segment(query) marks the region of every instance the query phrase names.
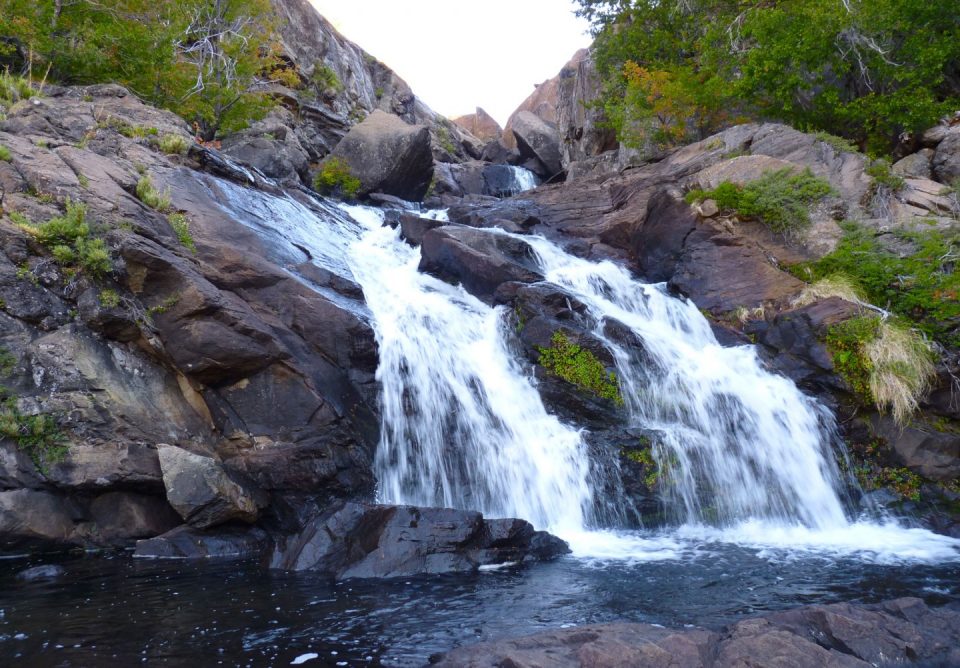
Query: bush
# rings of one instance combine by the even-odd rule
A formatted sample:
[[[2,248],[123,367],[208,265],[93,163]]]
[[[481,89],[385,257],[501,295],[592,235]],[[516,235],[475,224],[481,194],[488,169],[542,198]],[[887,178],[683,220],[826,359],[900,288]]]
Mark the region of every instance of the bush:
[[[160,140],[158,146],[163,153],[170,155],[183,155],[187,153],[193,143],[182,135],[172,134],[166,134]]]
[[[609,372],[593,353],[570,341],[562,331],[556,331],[552,336],[550,348],[539,347],[539,364],[557,376],[581,389],[619,405],[623,405],[623,401],[615,374]]]
[[[24,77],[13,75],[7,70],[0,72],[0,105],[9,106],[19,101],[31,98],[39,94],[32,86],[30,80]]]
[[[314,189],[322,194],[331,195],[340,195],[349,198],[355,197],[361,188],[361,181],[352,174],[347,164],[336,156],[326,160],[322,165],[320,171],[314,176]]]
[[[156,189],[148,175],[144,174],[138,181],[136,188],[136,194],[138,198],[149,207],[158,211],[163,212],[167,211],[170,207],[171,203],[169,190],[160,193]]]
[[[0,405],[0,438],[5,438],[16,442],[18,448],[26,453],[39,471],[45,474],[49,465],[62,461],[69,449],[54,417],[46,414],[24,415],[19,411],[15,397],[7,397]]]
[[[112,270],[112,259],[104,239],[92,236],[91,228],[87,220],[87,210],[85,205],[79,202],[68,202],[65,216],[56,217],[31,229],[38,242],[50,249],[54,260],[62,266],[78,269],[95,278],[99,278]]]
[[[759,178],[742,186],[729,182],[723,182],[711,191],[694,190],[686,196],[690,203],[714,198],[721,211],[736,214],[745,218],[758,220],[775,232],[785,234],[796,234],[810,225],[809,208],[815,203],[834,192],[828,182],[813,175],[809,169],[795,175],[790,168],[766,173]]]

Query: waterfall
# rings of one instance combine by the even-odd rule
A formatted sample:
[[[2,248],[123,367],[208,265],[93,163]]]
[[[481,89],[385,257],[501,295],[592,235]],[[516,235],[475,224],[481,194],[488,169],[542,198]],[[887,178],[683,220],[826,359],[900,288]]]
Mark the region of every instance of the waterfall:
[[[382,388],[382,436],[375,463],[381,501],[481,510],[488,516],[521,517],[570,541],[576,555],[652,559],[673,558],[703,542],[724,541],[760,546],[865,555],[874,559],[960,559],[959,541],[892,523],[847,518],[839,493],[839,474],[830,446],[834,428],[832,415],[785,378],[765,371],[752,346],[725,348],[718,344],[707,321],[692,303],[669,296],[662,285],[640,283],[615,264],[577,259],[541,237],[522,237],[534,250],[547,281],[585,304],[598,336],[612,352],[631,424],[656,434],[656,456],[669,481],[664,498],[678,526],[660,534],[601,531],[588,528],[593,499],[584,433],[552,416],[542,403],[529,368],[515,359],[506,309],[489,307],[460,288],[418,272],[419,250],[404,243],[375,208],[342,207],[366,229],[348,253],[353,275],[363,288],[379,343],[378,379]],[[624,325],[636,340],[629,347],[606,334],[608,323]]]

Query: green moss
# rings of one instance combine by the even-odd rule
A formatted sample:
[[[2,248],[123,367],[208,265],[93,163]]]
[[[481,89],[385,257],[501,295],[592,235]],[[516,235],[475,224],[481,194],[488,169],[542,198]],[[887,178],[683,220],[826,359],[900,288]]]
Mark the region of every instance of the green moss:
[[[645,446],[642,442],[639,447],[625,447],[621,449],[621,456],[637,464],[641,465],[644,469],[644,483],[646,487],[651,489],[657,486],[661,479],[661,473],[660,468],[653,456],[649,441]]]
[[[361,188],[361,181],[351,173],[349,166],[341,158],[331,157],[324,162],[314,178],[314,190],[326,195],[343,196],[349,198],[355,197]]]
[[[890,233],[898,238],[899,245],[911,248],[907,253],[890,252],[879,243],[874,231],[851,223],[844,223],[844,234],[835,251],[816,262],[793,266],[789,271],[805,280],[816,280],[835,274],[843,274],[855,280],[871,303],[882,305],[910,322],[927,336],[947,346],[960,347],[960,276],[957,272],[957,259],[960,254],[960,233],[929,230],[918,232],[897,231]]]
[[[879,467],[867,465],[854,467],[854,473],[861,487],[866,491],[871,491],[883,488],[893,491],[903,499],[914,501],[921,501],[921,490],[924,480],[921,476],[903,467]]]
[[[170,207],[171,203],[169,189],[161,193],[156,189],[148,175],[144,174],[139,178],[136,188],[136,194],[138,198],[149,207],[158,211],[163,212],[167,211]]]
[[[866,346],[878,337],[881,318],[872,316],[863,316],[841,322],[829,327],[826,339],[827,348],[832,357],[835,369],[847,382],[855,394],[866,404],[874,402],[870,387],[870,379],[872,364],[866,353]]]
[[[562,379],[596,396],[613,402],[618,405],[624,405],[615,374],[608,371],[593,353],[570,341],[564,333],[558,330],[553,334],[550,347],[538,347],[540,355],[539,364]]]
[[[761,222],[775,232],[785,234],[792,234],[802,231],[810,225],[809,210],[812,205],[834,192],[828,182],[813,175],[808,169],[797,175],[789,168],[766,173],[759,178],[742,186],[729,182],[720,183],[713,191],[693,190],[685,197],[690,204],[709,199],[714,199],[721,211]]]
[[[63,460],[68,450],[63,434],[59,430],[56,419],[49,414],[24,415],[19,411],[15,397],[5,397],[0,406],[0,439],[5,438],[16,442],[18,448],[26,453],[39,471],[46,474],[48,466]]]
[[[18,361],[15,355],[12,354],[6,347],[0,346],[0,376],[6,376],[12,373]]]
[[[82,173],[77,174],[78,184],[79,182],[80,186],[86,189],[90,187],[90,181],[88,177]]]
[[[441,148],[452,155],[455,155],[457,151],[456,146],[453,141],[450,130],[444,125],[436,125],[435,131],[438,144]]]
[[[0,161],[8,162],[12,161],[12,154],[8,147],[0,145]]]

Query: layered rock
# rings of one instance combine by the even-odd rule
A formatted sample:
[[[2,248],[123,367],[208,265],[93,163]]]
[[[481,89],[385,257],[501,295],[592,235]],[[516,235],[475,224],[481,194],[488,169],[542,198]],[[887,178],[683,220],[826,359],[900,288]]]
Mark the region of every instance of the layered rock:
[[[609,668],[627,666],[656,668],[670,666],[717,668],[751,665],[862,667],[881,665],[952,665],[960,660],[960,612],[950,608],[929,609],[920,599],[905,598],[874,605],[846,604],[814,605],[743,620],[714,631],[703,629],[672,629],[650,624],[598,624],[545,632],[523,638],[489,642],[457,649],[430,662],[440,667],[477,668],[489,666],[521,666],[548,665],[558,668]]]

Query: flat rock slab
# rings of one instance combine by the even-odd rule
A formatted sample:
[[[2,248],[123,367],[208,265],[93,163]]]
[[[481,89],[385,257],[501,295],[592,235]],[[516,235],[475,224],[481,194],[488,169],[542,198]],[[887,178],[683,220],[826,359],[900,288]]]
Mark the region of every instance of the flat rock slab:
[[[542,667],[557,668],[719,668],[747,666],[860,667],[883,665],[960,666],[960,611],[947,608],[931,609],[917,598],[905,598],[874,605],[842,604],[808,606],[740,621],[715,632],[699,629],[670,629],[647,624],[601,624],[551,631],[516,639],[494,641],[461,648],[430,661],[444,668]]]
[[[339,579],[355,577],[390,577],[476,571],[482,566],[549,559],[570,551],[565,542],[545,532],[535,530],[529,522],[517,519],[486,520],[480,513],[450,509],[346,503],[337,511],[324,514],[307,523],[299,533],[279,542],[271,560],[271,567],[292,570],[314,570],[328,573]]]

